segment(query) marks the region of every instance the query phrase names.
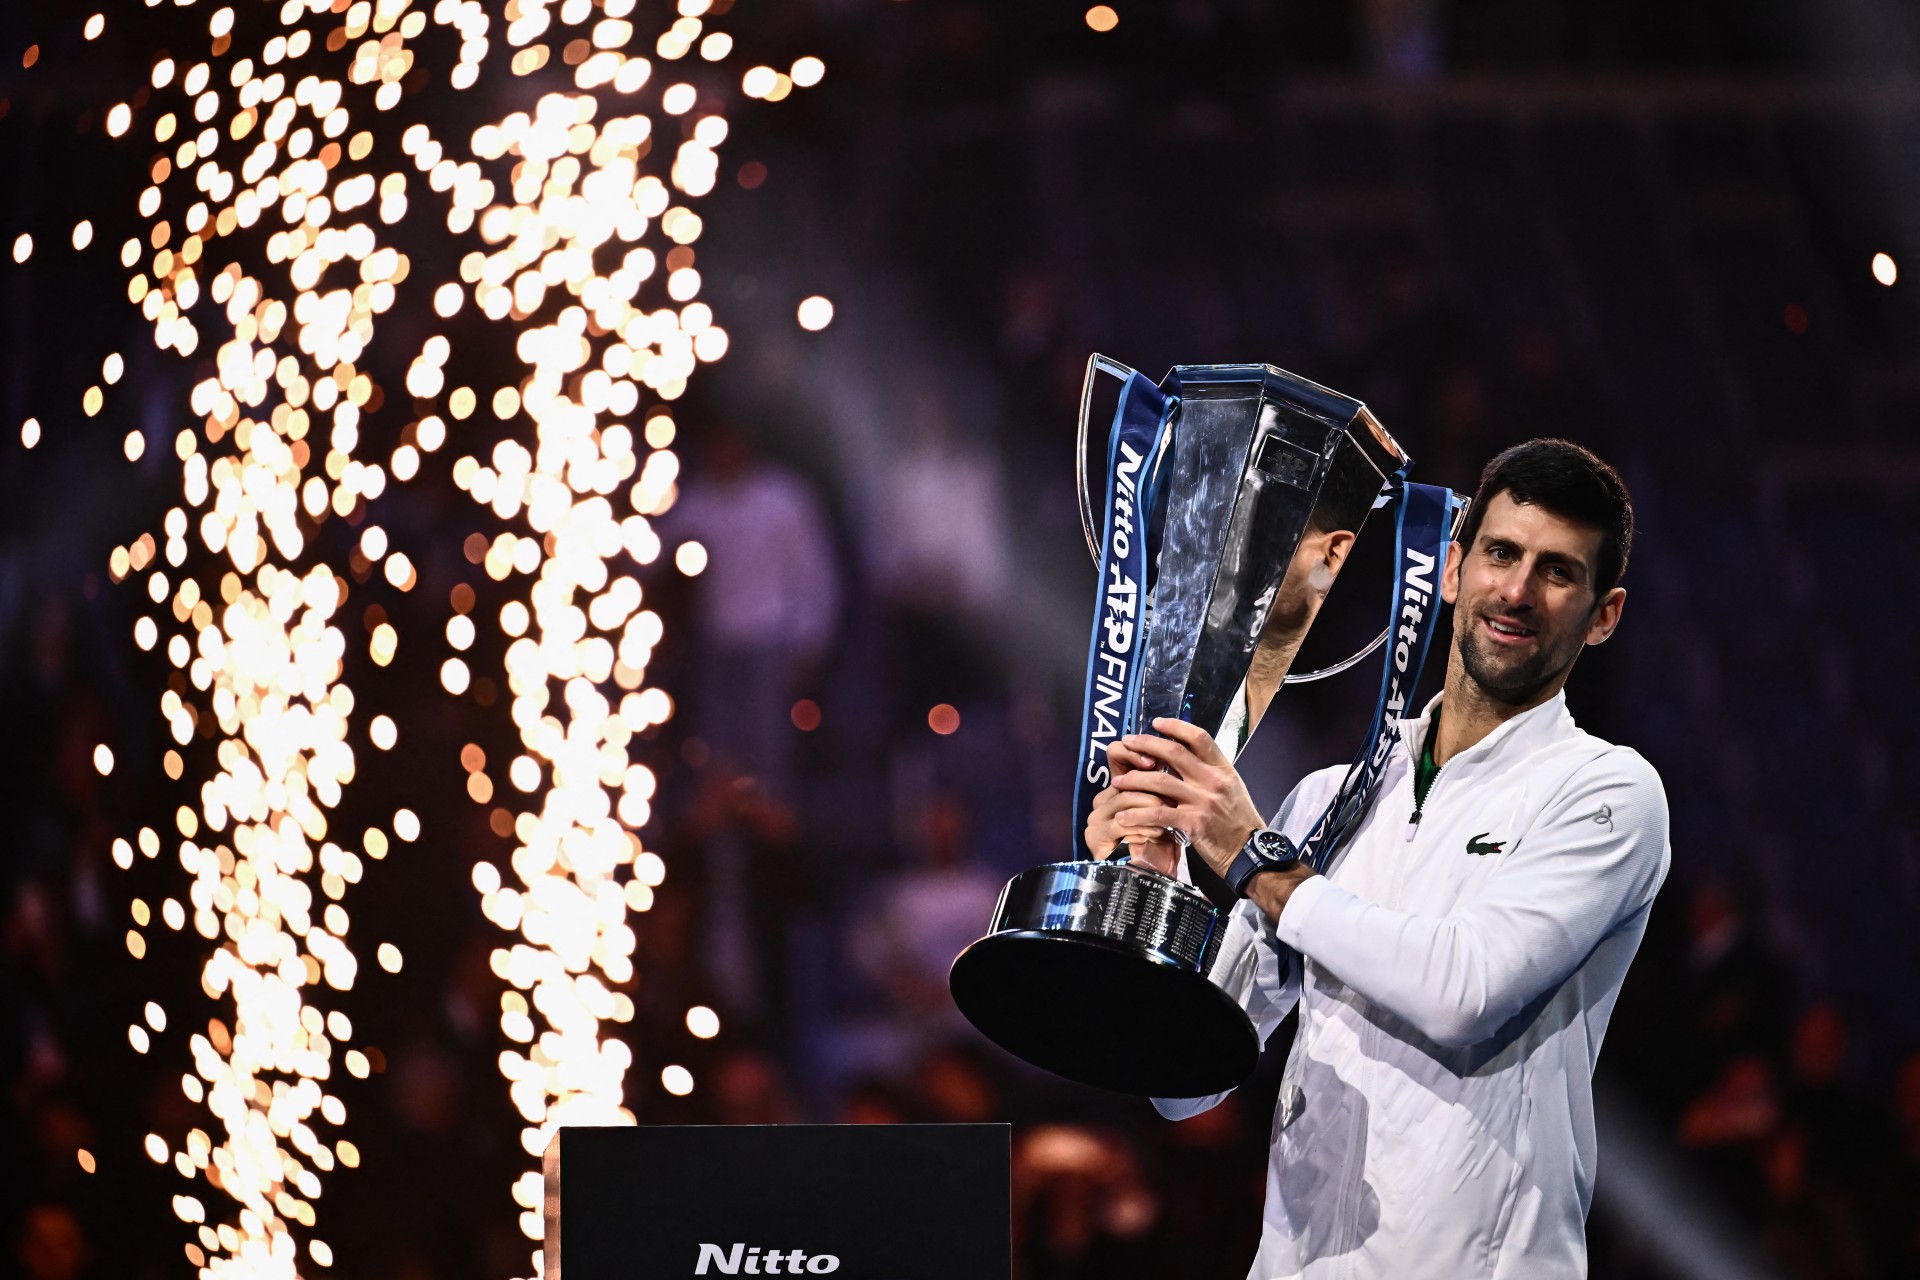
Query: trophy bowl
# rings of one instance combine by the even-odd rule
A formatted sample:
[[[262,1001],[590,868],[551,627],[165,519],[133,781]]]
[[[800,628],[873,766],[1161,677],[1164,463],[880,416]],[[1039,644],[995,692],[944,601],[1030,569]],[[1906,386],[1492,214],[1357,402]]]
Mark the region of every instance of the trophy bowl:
[[[951,969],[950,988],[959,1010],[987,1037],[1016,1056],[1084,1085],[1162,1097],[1198,1097],[1231,1089],[1253,1071],[1261,1046],[1242,1005],[1257,959],[1251,931],[1228,929],[1228,918],[1194,887],[1128,862],[1076,861],[1038,866],[1018,875],[1004,888],[987,935],[964,950]],[[1166,1053],[1168,1043],[1183,1047],[1180,1054]]]

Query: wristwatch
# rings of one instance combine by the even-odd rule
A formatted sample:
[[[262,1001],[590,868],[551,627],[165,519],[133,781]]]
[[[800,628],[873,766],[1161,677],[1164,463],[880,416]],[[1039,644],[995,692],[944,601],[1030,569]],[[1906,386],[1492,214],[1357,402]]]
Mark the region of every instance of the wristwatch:
[[[1264,827],[1254,830],[1224,874],[1225,881],[1238,896],[1246,897],[1248,884],[1259,872],[1289,869],[1298,862],[1298,851],[1291,841],[1276,829]]]

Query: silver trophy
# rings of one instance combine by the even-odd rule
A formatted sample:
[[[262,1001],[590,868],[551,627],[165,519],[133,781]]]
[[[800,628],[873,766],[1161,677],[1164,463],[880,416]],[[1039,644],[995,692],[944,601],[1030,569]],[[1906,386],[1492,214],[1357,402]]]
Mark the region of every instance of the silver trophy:
[[[1237,757],[1282,685],[1344,671],[1385,639],[1324,672],[1289,674],[1332,580],[1324,560],[1326,534],[1359,530],[1370,510],[1407,467],[1408,457],[1362,403],[1267,364],[1178,366],[1161,388],[1173,388],[1157,438],[1157,494],[1136,511],[1121,504],[1144,540],[1150,526],[1158,535],[1143,586],[1139,664],[1128,689],[1126,723],[1144,727],[1159,715],[1185,719],[1209,731],[1230,759]],[[1006,884],[985,936],[964,950],[952,967],[949,984],[958,1008],[981,1032],[1019,1058],[1080,1083],[1148,1096],[1199,1096],[1231,1088],[1253,1071],[1259,1038],[1242,1005],[1257,961],[1249,931],[1227,929],[1227,912],[1193,886],[1126,862],[1083,858],[1035,867]],[[1128,379],[1128,393],[1145,381],[1124,366],[1096,354],[1090,362],[1080,414],[1078,475],[1087,541],[1106,575],[1086,469],[1093,386],[1102,373]],[[1083,743],[1083,756],[1098,754],[1099,734]],[[1090,672],[1089,721],[1099,691]]]

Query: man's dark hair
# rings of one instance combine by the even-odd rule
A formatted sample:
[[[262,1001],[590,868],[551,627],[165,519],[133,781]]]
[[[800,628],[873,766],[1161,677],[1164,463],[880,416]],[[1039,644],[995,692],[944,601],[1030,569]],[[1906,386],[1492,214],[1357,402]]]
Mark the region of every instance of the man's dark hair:
[[[1472,547],[1488,502],[1502,491],[1508,493],[1515,503],[1540,507],[1569,520],[1595,528],[1602,534],[1595,580],[1596,601],[1618,585],[1624,573],[1633,537],[1632,503],[1624,482],[1614,468],[1584,447],[1560,438],[1530,440],[1502,451],[1486,465],[1459,540],[1464,548]]]

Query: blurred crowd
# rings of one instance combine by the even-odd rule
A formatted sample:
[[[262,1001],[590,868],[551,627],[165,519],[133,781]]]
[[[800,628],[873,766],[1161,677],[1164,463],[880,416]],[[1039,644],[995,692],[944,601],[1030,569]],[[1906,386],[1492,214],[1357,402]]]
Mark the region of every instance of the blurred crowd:
[[[1269,360],[1366,399],[1418,459],[1418,477],[1470,490],[1482,461],[1510,441],[1548,433],[1586,442],[1624,470],[1642,519],[1621,634],[1578,669],[1568,699],[1581,723],[1652,758],[1673,802],[1674,870],[1613,1022],[1600,1069],[1709,1211],[1789,1277],[1920,1275],[1920,994],[1910,926],[1920,908],[1920,849],[1896,789],[1920,761],[1875,680],[1901,671],[1916,613],[1901,567],[1920,561],[1910,436],[1919,312],[1868,274],[1873,251],[1920,257],[1902,165],[1920,121],[1902,101],[1776,96],[1711,77],[1731,67],[1799,72],[1790,4],[1741,40],[1704,20],[1663,28],[1665,5],[1336,5],[1312,21],[1275,7],[1187,0],[1156,26],[1128,7],[1116,38],[1216,53],[1229,71],[1284,35],[1287,63],[1337,79],[1236,93],[1142,53],[1132,73],[1075,53],[1084,31],[1030,33],[986,4],[892,6],[880,23],[814,7],[840,92],[747,136],[774,178],[715,195],[712,261],[729,263],[736,354],[682,412],[687,473],[665,535],[706,551],[697,576],[656,565],[645,589],[668,623],[652,677],[677,694],[676,716],[635,744],[662,783],[646,838],[670,870],[637,930],[632,1105],[642,1122],[1013,1121],[1020,1280],[1241,1275],[1258,1233],[1271,1101],[1291,1022],[1238,1096],[1187,1123],[1040,1076],[979,1041],[946,998],[947,964],[981,930],[1005,877],[1073,849],[1067,802],[1089,586],[1072,493],[1073,419],[1085,357],[1097,349],[1156,374],[1177,361]],[[178,801],[156,774],[164,666],[127,645],[135,606],[100,570],[120,528],[96,513],[84,559],[54,551],[46,482],[9,465],[0,566],[0,710],[16,748],[0,779],[11,833],[0,886],[0,1126],[7,1133],[6,1256],[30,1280],[178,1274],[183,1233],[140,1137],[202,1123],[180,1095],[178,1038],[136,1057],[124,1029],[165,992],[176,1020],[205,1022],[191,934],[127,956],[128,899],[163,896],[167,859],[115,869],[108,847]],[[350,1273],[409,1280],[518,1274],[526,1256],[505,1191],[524,1163],[497,1059],[495,945],[466,879],[474,849],[501,849],[456,760],[482,712],[444,697],[407,651],[377,695],[436,764],[398,782],[442,846],[378,868],[353,908],[406,947],[405,973],[345,998],[376,1050],[371,1079],[347,1094],[367,1167],[331,1176],[321,1216]],[[1288,693],[1245,757],[1255,797],[1272,807],[1296,776],[1351,753],[1369,700],[1359,676]],[[1449,95],[1446,72],[1548,67],[1691,71],[1698,92],[1541,96],[1538,84]],[[1610,1203],[1604,1135],[1592,1273],[1603,1280],[1681,1280],[1660,1240]],[[442,626],[466,517],[423,497],[414,532],[451,550],[422,558],[412,635]],[[803,338],[770,295],[832,279],[836,326]],[[689,1037],[686,1010],[718,1010],[720,1036]],[[658,1088],[667,1062],[694,1072],[687,1097]],[[128,766],[108,781],[91,764],[102,741]]]
[[[1795,981],[1792,954],[1768,942],[1753,896],[1716,877],[1679,882],[1639,960],[1606,1050],[1609,1074],[1630,1086],[1647,1113],[1670,1131],[1691,1168],[1714,1192],[1730,1226],[1761,1245],[1786,1275],[1841,1277],[1904,1276],[1920,1272],[1920,1054],[1911,1050],[1890,1063],[1873,1063],[1859,1030],[1880,1015],[1873,1006],[1853,1006]]]

